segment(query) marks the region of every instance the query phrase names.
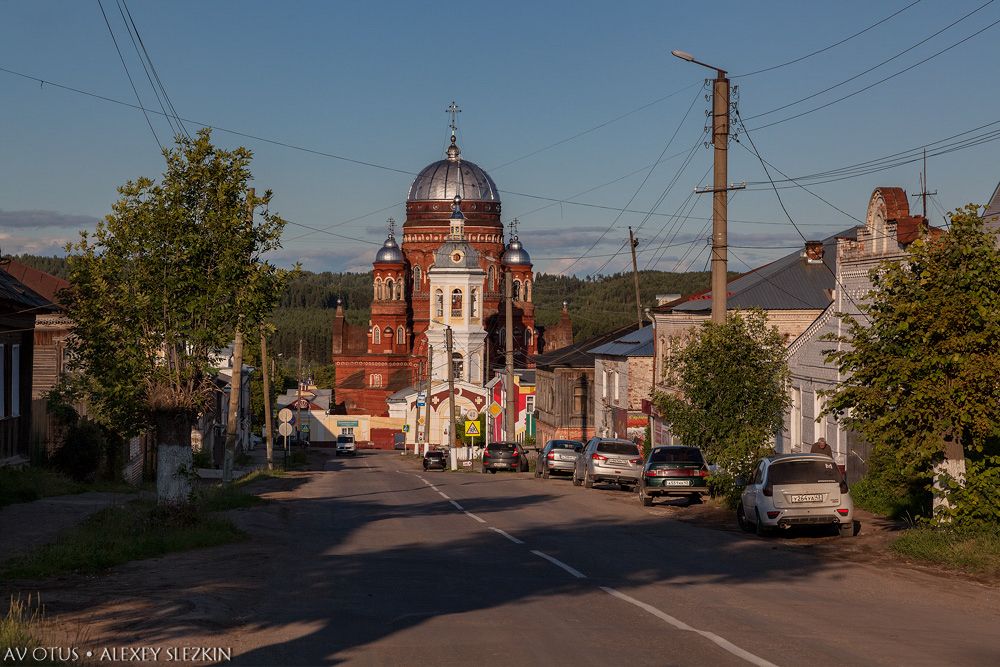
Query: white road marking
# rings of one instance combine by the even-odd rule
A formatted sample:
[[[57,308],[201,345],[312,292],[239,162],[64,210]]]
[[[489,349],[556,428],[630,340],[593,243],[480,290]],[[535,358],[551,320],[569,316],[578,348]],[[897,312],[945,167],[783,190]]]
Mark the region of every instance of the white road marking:
[[[682,631],[689,631],[704,637],[728,652],[751,663],[760,667],[778,667],[773,663],[735,645],[727,640],[711,632],[695,628],[664,612],[651,605],[640,601],[612,588],[601,586],[600,588],[610,595],[634,605],[655,616]]]
[[[438,494],[442,496],[445,499],[449,499],[450,501],[450,497],[446,494],[444,492],[438,491]]]
[[[586,575],[557,559],[537,550],[533,550],[530,552],[550,562],[566,571],[578,579],[586,578]]]
[[[431,487],[433,490],[438,491],[440,490],[436,487],[436,486],[432,484]]]
[[[457,502],[453,500],[450,500],[451,504],[457,509],[464,512],[464,508]]]
[[[490,526],[489,529],[503,536],[509,540],[516,544],[524,544],[524,542],[502,530],[498,528]]]
[[[486,521],[480,517],[470,512],[466,511],[464,511],[464,513],[475,520],[480,523],[486,523]]]

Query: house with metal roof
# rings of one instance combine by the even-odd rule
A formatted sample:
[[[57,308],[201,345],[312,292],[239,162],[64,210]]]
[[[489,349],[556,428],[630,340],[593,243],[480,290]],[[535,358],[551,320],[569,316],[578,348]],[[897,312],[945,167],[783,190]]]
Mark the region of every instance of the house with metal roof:
[[[652,326],[647,326],[589,350],[594,358],[595,391],[594,396],[594,416],[596,433],[600,436],[644,440],[648,417],[643,411],[644,400],[647,404],[653,388],[654,339]]]

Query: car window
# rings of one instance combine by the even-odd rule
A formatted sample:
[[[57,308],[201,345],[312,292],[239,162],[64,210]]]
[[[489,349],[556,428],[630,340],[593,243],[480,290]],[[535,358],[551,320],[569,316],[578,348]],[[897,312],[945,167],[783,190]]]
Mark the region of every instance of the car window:
[[[490,443],[487,448],[491,451],[503,451],[512,452],[516,450],[516,445],[513,443]]]
[[[754,472],[751,483],[755,485],[760,483],[762,478],[764,466],[764,462],[760,462]]]
[[[596,447],[596,451],[603,453],[618,455],[639,455],[639,449],[634,443],[612,442],[599,442]]]
[[[429,452],[425,455],[429,458],[443,458],[445,453],[441,452],[433,451],[435,452]]]
[[[554,441],[549,444],[551,449],[563,449],[574,450],[581,447],[581,443],[572,441]]]
[[[652,451],[650,458],[650,462],[692,463],[703,464],[703,460],[701,452],[698,448],[692,447],[683,447],[681,448],[659,448]]]
[[[769,483],[773,485],[790,484],[805,484],[827,482],[839,482],[841,478],[838,467],[832,461],[804,460],[793,460],[774,463],[770,466],[768,473]]]

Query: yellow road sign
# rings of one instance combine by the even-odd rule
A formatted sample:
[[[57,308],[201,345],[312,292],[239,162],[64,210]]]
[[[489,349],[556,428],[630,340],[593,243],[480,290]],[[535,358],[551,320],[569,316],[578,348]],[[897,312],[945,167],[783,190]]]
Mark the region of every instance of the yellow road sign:
[[[478,422],[474,421],[466,421],[465,426],[465,436],[476,436],[481,435],[479,428]]]
[[[425,421],[424,417],[420,416],[422,417],[418,417],[418,424],[423,425]]]
[[[495,418],[499,416],[503,410],[500,404],[494,401],[490,404],[489,410],[490,414]]]

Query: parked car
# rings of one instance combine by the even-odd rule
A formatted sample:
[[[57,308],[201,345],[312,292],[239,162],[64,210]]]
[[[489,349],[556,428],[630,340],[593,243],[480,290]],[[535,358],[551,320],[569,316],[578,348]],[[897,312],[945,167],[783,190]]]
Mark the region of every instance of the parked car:
[[[356,453],[356,443],[353,435],[341,434],[337,438],[335,453],[336,456],[347,455],[354,456]]]
[[[573,471],[573,484],[577,486],[581,484],[590,489],[596,483],[610,483],[619,485],[624,490],[634,489],[638,484],[641,477],[643,461],[639,447],[632,440],[604,438],[592,438],[578,458]]]
[[[540,452],[536,462],[535,477],[549,478],[550,474],[557,473],[565,473],[572,474],[577,459],[580,455],[584,448],[584,443],[576,440],[549,440]]]
[[[499,470],[528,471],[529,466],[527,458],[521,444],[512,442],[493,442],[486,446],[483,452],[482,467],[482,472],[495,474]]]
[[[434,469],[445,470],[447,466],[447,460],[444,452],[435,450],[426,452],[423,458],[423,469],[426,470]]]
[[[758,535],[767,535],[776,528],[786,529],[803,525],[827,525],[837,528],[842,536],[854,536],[853,502],[847,485],[834,461],[825,454],[783,454],[764,458],[758,464],[751,479],[744,489],[737,511],[737,519],[743,530],[755,529]]]
[[[695,502],[700,501],[701,497],[710,493],[706,482],[709,471],[700,449],[696,447],[680,446],[661,446],[653,449],[646,460],[639,485],[639,496],[642,506],[651,506],[655,497],[666,496],[686,496]]]

